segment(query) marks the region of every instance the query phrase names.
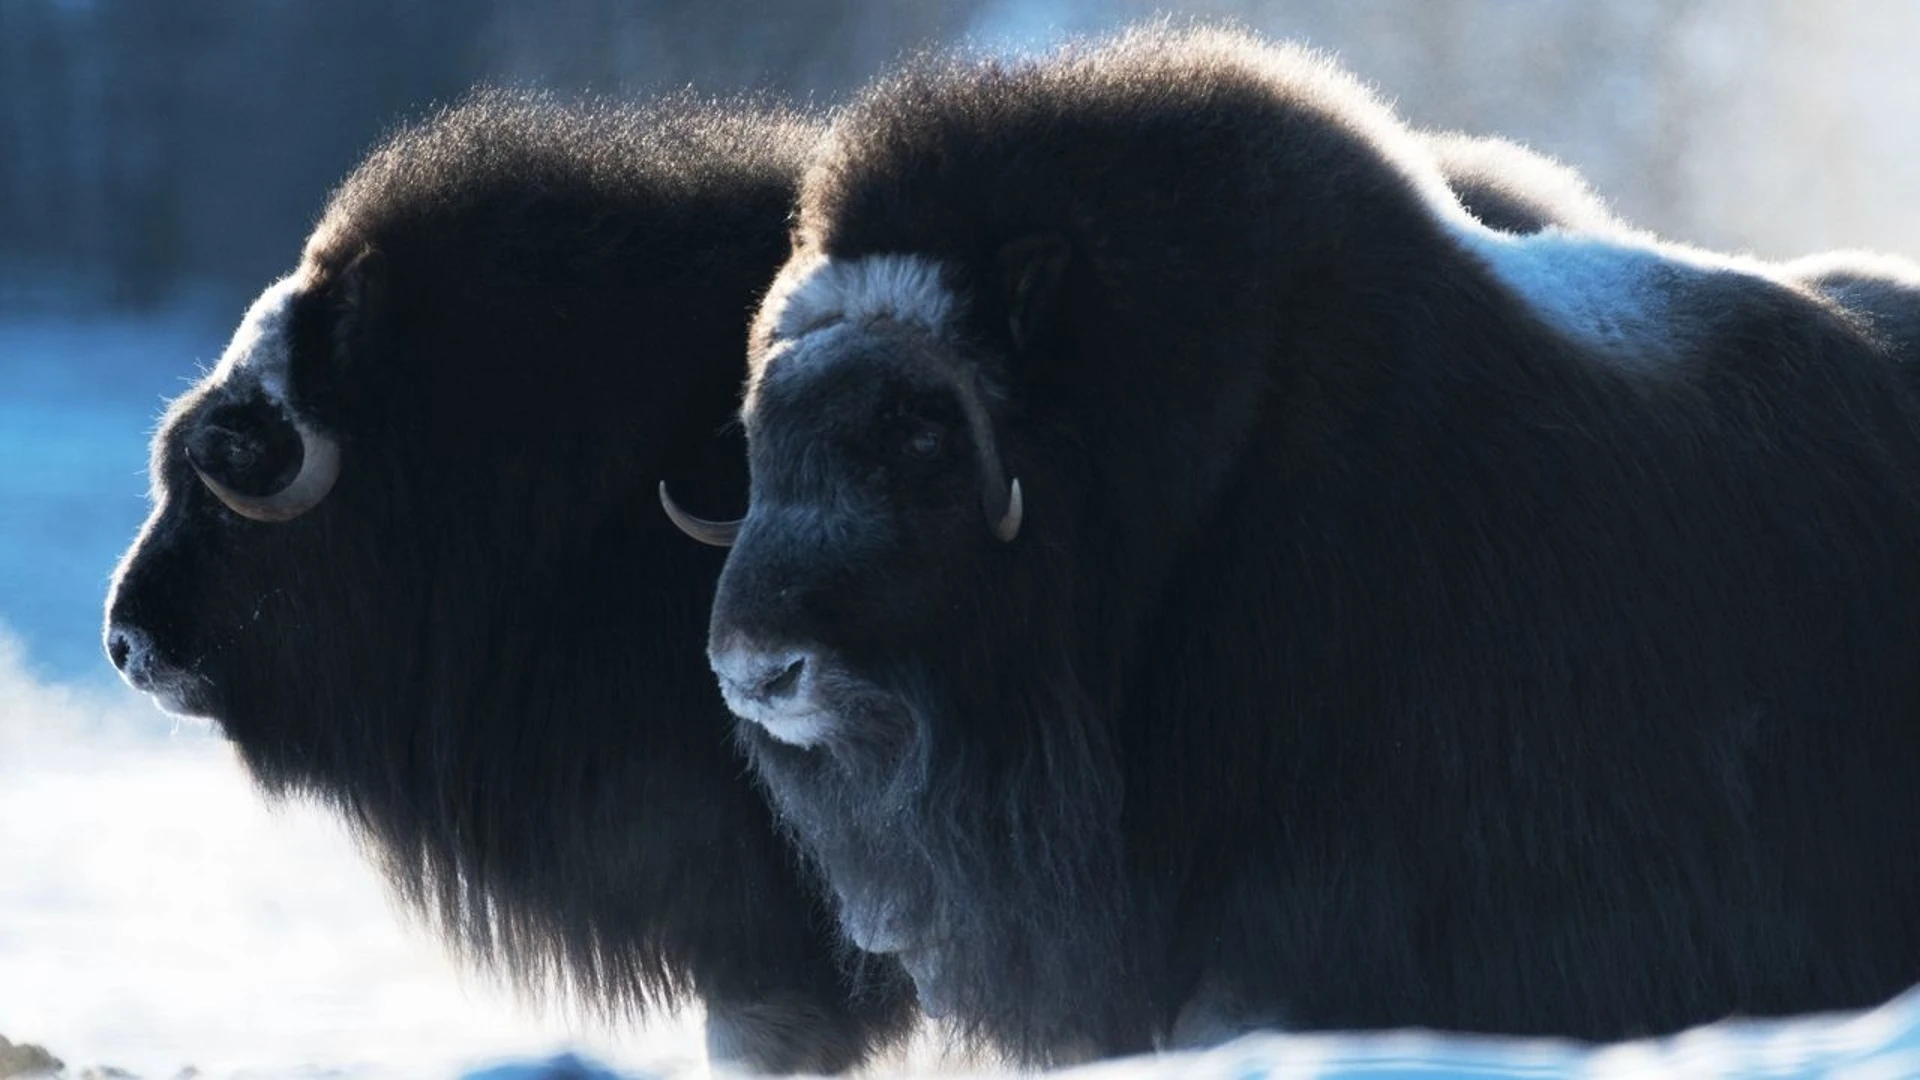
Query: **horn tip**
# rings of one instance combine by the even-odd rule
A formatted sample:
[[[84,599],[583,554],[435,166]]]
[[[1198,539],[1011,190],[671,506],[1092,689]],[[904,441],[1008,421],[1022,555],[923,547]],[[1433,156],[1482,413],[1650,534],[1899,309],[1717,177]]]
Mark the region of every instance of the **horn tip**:
[[[1019,478],[1015,477],[1009,486],[1008,506],[1004,515],[994,525],[993,532],[1003,542],[1011,542],[1018,536],[1023,521],[1024,511],[1022,491]]]

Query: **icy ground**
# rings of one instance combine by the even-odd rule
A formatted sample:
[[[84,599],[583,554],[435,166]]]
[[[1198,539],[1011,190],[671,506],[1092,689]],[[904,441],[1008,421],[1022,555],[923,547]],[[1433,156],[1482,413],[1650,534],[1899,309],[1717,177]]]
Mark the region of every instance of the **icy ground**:
[[[695,1016],[658,1031],[617,1036],[518,1005],[506,989],[459,969],[426,934],[390,906],[373,871],[332,816],[305,804],[270,806],[257,794],[225,742],[198,724],[174,724],[129,691],[39,681],[25,674],[16,643],[0,639],[0,1036],[41,1045],[71,1065],[109,1065],[163,1080],[191,1064],[204,1076],[449,1076],[507,1057],[545,1056],[569,1048],[618,1066],[677,1072],[699,1062],[702,1053]]]

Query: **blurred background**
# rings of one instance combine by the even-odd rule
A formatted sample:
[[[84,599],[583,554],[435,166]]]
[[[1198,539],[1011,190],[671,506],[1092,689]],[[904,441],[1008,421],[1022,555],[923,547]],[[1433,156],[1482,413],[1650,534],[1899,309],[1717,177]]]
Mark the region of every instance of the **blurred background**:
[[[329,189],[384,131],[481,81],[634,94],[688,85],[716,93],[754,87],[829,106],[906,48],[967,38],[1010,49],[1119,25],[1164,9],[1142,3],[1059,0],[247,0],[0,0],[0,1035],[70,1041],[69,1056],[202,1063],[308,1053],[392,1027],[397,1046],[413,1038],[402,1007],[369,986],[444,997],[443,1043],[481,1024],[501,1047],[570,1044],[589,1035],[513,1008],[495,989],[457,976],[392,917],[350,845],[300,808],[261,810],[217,738],[173,723],[114,687],[97,645],[98,611],[110,567],[145,513],[144,444],[162,402],[216,358],[247,299],[292,265]],[[1920,255],[1920,3],[1880,0],[1195,0],[1174,13],[1226,18],[1331,50],[1419,125],[1508,135],[1578,167],[1628,219],[1678,240],[1778,257],[1850,245]],[[311,969],[317,955],[372,957],[305,982],[306,1035],[273,1026],[289,1007],[260,980]],[[136,1045],[100,1013],[149,1018]],[[201,978],[182,991],[180,963]],[[273,952],[297,938],[310,953]]]

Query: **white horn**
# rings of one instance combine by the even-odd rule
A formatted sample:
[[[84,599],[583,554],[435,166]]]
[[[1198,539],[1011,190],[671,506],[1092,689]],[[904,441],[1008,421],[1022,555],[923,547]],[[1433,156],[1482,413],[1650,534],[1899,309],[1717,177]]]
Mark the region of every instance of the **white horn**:
[[[714,521],[696,517],[682,510],[671,498],[665,480],[659,483],[659,498],[663,508],[674,525],[687,536],[707,545],[724,548],[731,547],[734,543],[744,519],[729,521]]]
[[[262,496],[247,495],[225,485],[194,465],[194,470],[209,492],[236,514],[252,520],[269,523],[285,522],[309,511],[327,496],[338,477],[340,466],[338,445],[334,440],[314,431],[295,417],[291,422],[299,437],[302,449],[301,467],[295,477],[278,491]]]
[[[1023,519],[1023,499],[1019,480],[1016,476],[1010,484],[1007,510],[993,526],[993,534],[1002,542],[1011,542],[1018,535]]]

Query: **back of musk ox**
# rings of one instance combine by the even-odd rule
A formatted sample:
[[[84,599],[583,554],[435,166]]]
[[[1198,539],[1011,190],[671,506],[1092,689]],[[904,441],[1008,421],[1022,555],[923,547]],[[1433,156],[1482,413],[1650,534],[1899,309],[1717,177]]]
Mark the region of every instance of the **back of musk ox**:
[[[369,836],[397,890],[471,958],[540,989],[558,984],[611,1015],[702,1001],[715,1057],[763,1069],[843,1070],[900,1034],[911,1019],[911,986],[890,959],[857,966],[747,772],[701,650],[720,553],[688,544],[658,512],[653,485],[670,476],[697,506],[745,498],[744,447],[726,429],[736,409],[748,316],[786,251],[786,218],[814,124],[776,111],[669,101],[643,107],[559,104],[485,93],[380,146],[336,191],[294,271],[255,303],[218,366],[169,409],[153,447],[154,511],[117,572],[108,604],[107,650],[128,681],[173,711],[217,720],[268,792],[318,795]]]
[[[1920,412],[1903,369],[1920,302],[1906,263],[1769,266],[1663,244],[1612,224],[1589,201],[1518,184],[1520,225],[1497,232],[1463,210],[1424,143],[1354,81],[1313,55],[1222,32],[1151,30],[1017,64],[930,59],[878,83],[838,117],[803,181],[794,251],[756,316],[744,408],[752,486],[745,519],[707,538],[734,541],[715,599],[708,650],[745,747],[788,825],[825,874],[852,940],[903,961],[927,1010],[1032,1062],[1210,1042],[1253,1027],[1446,1029],[1613,1039],[1716,1019],[1870,1005],[1920,979],[1920,642]]]
[[[1505,139],[1454,132],[1424,132],[1417,135],[1450,190],[1466,211],[1490,229],[1527,234],[1553,226],[1569,231],[1610,231],[1624,227],[1578,170]]]
[[[1466,211],[1489,228],[1514,233],[1534,233],[1553,227],[1568,232],[1603,233],[1631,232],[1635,229],[1618,218],[1581,174],[1569,166],[1502,138],[1453,132],[1427,132],[1419,136],[1452,194]],[[1902,365],[1920,359],[1920,266],[1907,259],[1870,252],[1842,251],[1805,257],[1779,264],[1775,274],[1822,292]]]
[[[1505,139],[1454,132],[1428,132],[1418,135],[1448,187],[1462,207],[1489,228],[1514,233],[1534,233],[1553,227],[1568,232],[1603,233],[1633,232],[1635,228],[1621,220],[1579,172],[1564,164]],[[1779,264],[1776,274],[1822,292],[1903,365],[1920,358],[1920,265],[1903,258],[1864,251],[1843,251],[1805,257]]]

